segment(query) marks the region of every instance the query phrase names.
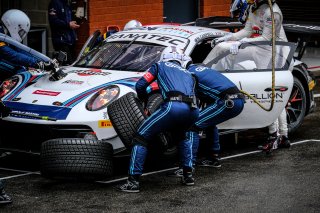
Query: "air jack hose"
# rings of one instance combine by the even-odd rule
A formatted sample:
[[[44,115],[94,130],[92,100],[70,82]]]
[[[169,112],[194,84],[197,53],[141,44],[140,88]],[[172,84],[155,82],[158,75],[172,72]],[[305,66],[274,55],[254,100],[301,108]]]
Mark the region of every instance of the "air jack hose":
[[[274,106],[275,94],[275,42],[276,38],[275,31],[275,23],[274,19],[273,6],[271,0],[268,0],[268,4],[270,9],[272,22],[272,88],[271,104],[269,108],[264,107],[263,105],[259,103],[257,99],[245,91],[241,90],[239,91],[242,93],[247,96],[251,99],[259,106],[264,110],[266,111],[270,111],[272,110]]]

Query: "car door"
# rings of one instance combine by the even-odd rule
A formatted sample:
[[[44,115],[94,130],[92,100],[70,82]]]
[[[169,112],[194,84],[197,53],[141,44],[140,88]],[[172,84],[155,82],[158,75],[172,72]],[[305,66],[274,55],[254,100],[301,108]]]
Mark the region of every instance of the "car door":
[[[229,49],[215,58],[207,58],[204,65],[211,68],[218,70],[236,84],[239,89],[246,92],[256,99],[261,105],[268,109],[270,107],[272,99],[271,91],[272,87],[272,47],[270,42],[260,41],[259,42],[245,43],[240,46],[239,53],[235,55],[230,54]],[[259,128],[267,126],[275,121],[285,107],[290,96],[293,85],[293,76],[291,72],[293,64],[293,54],[296,46],[292,43],[286,42],[276,42],[275,51],[275,96],[273,109],[271,111],[267,111],[262,108],[246,95],[246,101],[242,113],[236,117],[218,125],[219,129],[242,129]]]

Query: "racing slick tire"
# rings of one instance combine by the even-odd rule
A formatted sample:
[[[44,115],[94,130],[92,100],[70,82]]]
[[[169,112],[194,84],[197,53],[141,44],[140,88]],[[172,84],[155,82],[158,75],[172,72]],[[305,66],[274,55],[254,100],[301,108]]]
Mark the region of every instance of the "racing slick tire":
[[[301,125],[304,119],[306,112],[307,99],[306,92],[301,81],[296,77],[294,77],[294,82],[291,94],[286,108],[287,116],[287,121],[288,125],[289,133],[292,133],[298,129]]]
[[[40,171],[42,176],[54,179],[75,179],[96,180],[100,180],[113,175],[113,148],[111,144],[106,142],[95,140],[88,140],[80,138],[60,138],[56,139],[53,139],[43,142],[41,146],[40,159]]]

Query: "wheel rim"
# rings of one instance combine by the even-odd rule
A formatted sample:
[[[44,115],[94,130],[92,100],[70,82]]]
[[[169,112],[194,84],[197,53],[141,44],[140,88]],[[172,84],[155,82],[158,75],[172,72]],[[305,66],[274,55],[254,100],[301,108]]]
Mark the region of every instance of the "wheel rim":
[[[299,123],[301,119],[300,118],[304,116],[304,109],[306,104],[306,100],[304,97],[304,90],[298,84],[294,83],[291,95],[286,108],[287,115],[287,119],[288,123],[291,128],[298,124]]]

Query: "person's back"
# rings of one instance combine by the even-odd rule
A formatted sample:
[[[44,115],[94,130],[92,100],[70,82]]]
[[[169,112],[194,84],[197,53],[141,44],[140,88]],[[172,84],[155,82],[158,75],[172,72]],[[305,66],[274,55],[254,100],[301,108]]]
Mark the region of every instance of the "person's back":
[[[193,128],[188,134],[188,140],[192,143],[193,151],[193,162],[196,162],[197,151],[199,143],[199,136],[196,132],[196,130],[205,130],[207,136],[206,141],[208,146],[208,150],[210,150],[205,159],[199,162],[199,166],[221,167],[219,159],[220,147],[218,129],[216,125],[235,117],[242,112],[244,105],[244,97],[234,83],[218,71],[203,66],[195,65],[188,66],[188,71],[194,75],[197,81],[196,94],[204,106],[200,111],[198,120],[195,123]]]
[[[203,98],[207,100],[210,99],[215,99],[224,98],[225,94],[230,94],[239,93],[239,90],[235,84],[221,73],[215,70],[202,66],[194,65],[190,65],[188,69],[189,72],[193,73],[193,75],[197,77],[196,78],[198,82],[197,87],[197,95],[200,99]]]
[[[187,73],[187,70],[183,68],[179,65],[177,63],[171,62],[160,62],[155,65],[153,65],[158,67],[158,72],[157,76],[158,80],[158,84],[161,89],[164,98],[167,98],[167,93],[173,92],[173,91],[177,92],[181,92],[183,94],[187,96],[191,96],[194,95],[194,89],[193,91],[194,84],[193,80],[190,74],[191,73]]]

